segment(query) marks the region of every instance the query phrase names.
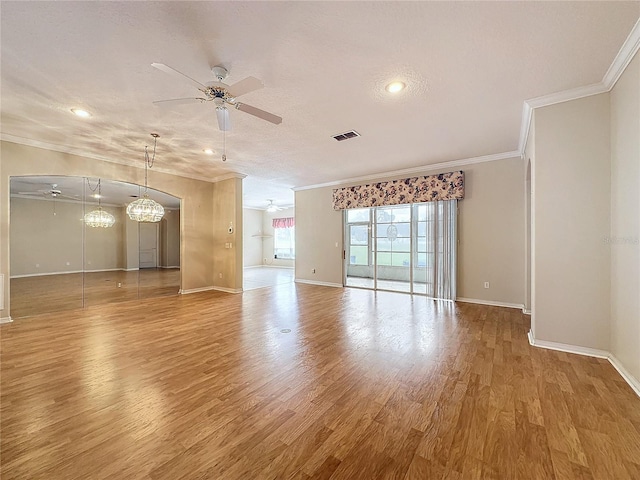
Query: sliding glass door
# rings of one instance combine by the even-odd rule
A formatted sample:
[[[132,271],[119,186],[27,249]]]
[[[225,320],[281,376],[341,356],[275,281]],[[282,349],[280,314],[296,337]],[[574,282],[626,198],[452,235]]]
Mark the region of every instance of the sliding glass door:
[[[436,298],[455,299],[456,243],[457,203],[453,200],[437,202],[345,210],[345,286],[421,294]]]

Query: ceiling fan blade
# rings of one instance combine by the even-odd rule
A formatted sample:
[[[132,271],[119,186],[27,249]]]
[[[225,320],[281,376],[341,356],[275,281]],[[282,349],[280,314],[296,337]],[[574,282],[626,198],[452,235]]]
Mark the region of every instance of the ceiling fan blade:
[[[63,194],[60,194],[56,195],[56,198],[64,198],[77,201],[80,201],[80,198]]]
[[[168,74],[180,79],[186,80],[198,89],[202,89],[207,88],[203,84],[197,81],[183,73],[180,72],[164,64],[160,63],[152,63],[151,65],[156,68]]]
[[[238,97],[247,93],[260,89],[264,87],[262,81],[254,77],[248,77],[228,87],[228,90],[233,97]]]
[[[42,193],[40,192],[17,192],[17,194],[22,195],[42,195]]]
[[[220,131],[231,131],[231,125],[230,121],[229,112],[227,108],[222,108],[218,107],[220,108],[216,108],[216,114],[218,121]]]
[[[235,108],[244,112],[275,124],[282,124],[282,118],[278,116],[257,108],[246,104],[241,103],[237,103]]]
[[[155,101],[151,102],[155,105],[162,106],[168,106],[179,105],[190,104],[199,102],[201,103],[207,100],[204,98],[178,98],[180,99],[175,99]]]

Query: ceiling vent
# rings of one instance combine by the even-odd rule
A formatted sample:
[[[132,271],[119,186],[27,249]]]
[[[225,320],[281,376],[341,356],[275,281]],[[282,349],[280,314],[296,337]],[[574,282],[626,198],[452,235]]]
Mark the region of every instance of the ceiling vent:
[[[333,136],[334,139],[338,141],[342,141],[356,137],[360,136],[361,135],[354,130],[352,130],[347,132],[339,134]]]

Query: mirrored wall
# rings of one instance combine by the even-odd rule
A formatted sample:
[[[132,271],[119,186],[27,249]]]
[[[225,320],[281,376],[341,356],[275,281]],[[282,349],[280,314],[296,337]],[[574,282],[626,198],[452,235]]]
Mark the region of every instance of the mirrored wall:
[[[49,176],[11,177],[10,184],[10,274],[11,316],[15,318],[151,297],[178,294],[180,287],[180,199],[149,188],[146,192],[149,198],[163,206],[164,214],[158,222],[151,223],[132,220],[127,213],[127,206],[137,199],[144,198],[145,188],[137,185],[96,178]]]

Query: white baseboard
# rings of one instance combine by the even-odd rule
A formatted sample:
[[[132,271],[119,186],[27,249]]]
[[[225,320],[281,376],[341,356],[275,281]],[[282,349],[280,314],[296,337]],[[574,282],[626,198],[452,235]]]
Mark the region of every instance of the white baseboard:
[[[564,352],[600,358],[609,358],[609,351],[574,345],[534,339],[533,334],[530,329],[528,335],[529,342],[532,346]]]
[[[499,302],[484,300],[465,298],[461,297],[457,297],[456,302],[470,303],[475,304],[479,304],[491,306],[503,307],[510,308],[514,308],[522,310],[524,306],[521,304],[515,304]]]
[[[181,267],[179,266],[161,266],[157,268],[166,269],[178,269]]]
[[[295,279],[295,283],[307,284],[311,285],[324,286],[330,287],[343,288],[342,284],[327,282],[314,281],[301,279]]]
[[[4,317],[0,318],[0,324],[5,324],[13,322],[12,318],[10,316],[8,317]]]
[[[529,342],[532,346],[575,354],[599,358],[607,359],[640,398],[640,382],[632,375],[627,371],[616,357],[608,351],[586,347],[547,341],[543,341],[535,339],[531,330],[528,333]]]
[[[274,265],[268,264],[264,264],[260,266],[263,267],[274,268],[289,269],[293,269],[296,267],[292,266]]]
[[[242,288],[238,289],[233,289],[231,288],[214,286],[212,289],[218,291],[235,294],[244,292]]]
[[[185,294],[189,294],[202,292],[214,290],[216,288],[212,286],[208,286],[206,287],[202,287],[191,289],[183,289],[179,290],[179,294],[183,295]]]
[[[55,272],[41,273],[18,275],[14,275],[10,276],[10,279],[45,276],[60,275],[68,274],[87,273],[109,272],[116,271],[136,271],[140,269],[136,268],[129,269],[119,268],[113,268],[111,269],[97,269],[91,270],[87,269],[83,270],[65,271]]]
[[[530,309],[527,309],[523,307],[522,309],[522,313],[526,315],[532,315],[532,313]]]
[[[631,373],[627,371],[616,357],[611,353],[608,358],[609,361],[613,366],[631,387],[640,398],[640,381],[634,377]]]

